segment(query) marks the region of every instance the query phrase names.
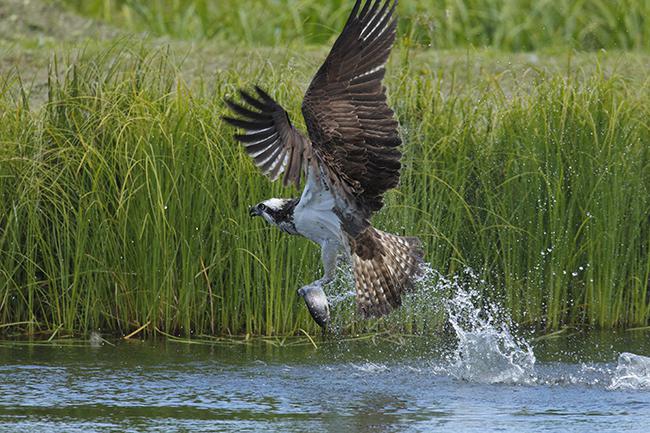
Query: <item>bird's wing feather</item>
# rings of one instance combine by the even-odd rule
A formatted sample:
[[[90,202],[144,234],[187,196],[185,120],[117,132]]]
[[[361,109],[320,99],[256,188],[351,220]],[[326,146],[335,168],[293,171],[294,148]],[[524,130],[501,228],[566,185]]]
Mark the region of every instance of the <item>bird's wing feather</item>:
[[[341,192],[348,207],[355,209],[357,225],[383,206],[383,193],[397,185],[399,181],[401,152],[397,148],[401,143],[398,133],[398,124],[387,102],[385,88],[381,83],[385,73],[385,66],[395,39],[396,22],[393,17],[397,0],[357,0],[348,20],[327,58],[313,79],[305,96],[302,109],[313,146],[313,152],[318,158],[321,168],[337,191]]]
[[[265,92],[261,88],[255,87],[257,98],[240,89],[241,98],[248,106],[226,99],[227,106],[239,117],[223,117],[225,121],[238,128],[245,130],[245,134],[237,134],[233,136],[244,145],[246,151],[252,158],[261,171],[272,180],[277,180],[284,172],[283,181],[284,186],[292,183],[299,187],[301,176],[305,169],[305,165],[311,151],[311,145],[308,139],[293,127],[286,111]]]

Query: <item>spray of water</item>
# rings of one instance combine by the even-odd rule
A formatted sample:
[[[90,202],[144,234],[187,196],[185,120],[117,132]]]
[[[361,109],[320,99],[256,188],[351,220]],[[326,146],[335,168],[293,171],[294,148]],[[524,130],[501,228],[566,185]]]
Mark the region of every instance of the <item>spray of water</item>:
[[[466,269],[461,275],[449,279],[429,268],[423,281],[424,285],[423,289],[447,294],[442,304],[457,340],[456,346],[443,364],[433,368],[436,372],[450,375],[461,380],[486,383],[535,384],[557,385],[578,383],[590,386],[597,386],[609,383],[608,390],[650,390],[650,358],[632,353],[620,353],[615,370],[584,366],[572,377],[558,377],[552,373],[536,372],[536,360],[531,344],[516,333],[516,328],[507,312],[497,303],[486,300],[477,289],[481,287],[489,289],[471,269]]]
[[[615,390],[650,390],[650,358],[630,353],[624,352],[619,355],[617,366],[608,389]]]
[[[449,317],[449,321],[455,332],[458,342],[457,346],[451,358],[450,373],[460,379],[478,382],[499,383],[517,383],[529,381],[533,376],[535,357],[529,344],[522,338],[516,337],[510,329],[509,321],[500,318],[491,303],[483,307],[478,307],[479,300],[477,292],[470,290],[459,290],[454,297],[446,302],[446,307]]]
[[[497,303],[489,302],[477,291],[477,287],[486,287],[485,283],[470,269],[466,269],[459,275],[452,278],[447,278],[429,267],[423,277],[423,289],[446,294],[441,304],[445,311],[448,322],[455,334],[457,342],[455,349],[446,357],[446,361],[442,366],[438,366],[437,370],[451,375],[456,378],[473,382],[492,383],[529,383],[534,376],[535,357],[532,348],[524,338],[515,335],[510,317]]]
[[[552,372],[536,371],[536,359],[531,344],[519,334],[508,313],[499,304],[484,294],[492,289],[469,268],[459,274],[448,278],[427,265],[416,290],[405,297],[402,313],[415,320],[443,313],[457,343],[448,353],[430,365],[435,374],[448,375],[460,380],[483,383],[528,384],[562,385],[569,384],[599,385],[609,383],[610,390],[650,390],[650,358],[630,353],[621,353],[615,369],[585,366],[570,377],[559,377]],[[349,269],[341,269],[338,289],[329,300],[336,308],[354,310],[354,285]],[[368,372],[382,372],[389,367],[369,362],[352,367]]]

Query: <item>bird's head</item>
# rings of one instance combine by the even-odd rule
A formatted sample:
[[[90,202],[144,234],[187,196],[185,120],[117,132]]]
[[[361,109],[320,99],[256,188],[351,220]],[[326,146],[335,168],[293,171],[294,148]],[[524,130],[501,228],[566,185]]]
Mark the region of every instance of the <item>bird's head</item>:
[[[293,226],[293,212],[298,201],[298,199],[291,199],[271,198],[251,207],[249,210],[250,217],[261,216],[270,224],[278,226],[286,231],[290,231]]]

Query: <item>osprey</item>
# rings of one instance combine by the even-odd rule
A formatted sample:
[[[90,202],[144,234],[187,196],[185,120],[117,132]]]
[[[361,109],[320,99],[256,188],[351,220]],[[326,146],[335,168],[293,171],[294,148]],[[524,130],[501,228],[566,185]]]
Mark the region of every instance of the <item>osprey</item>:
[[[300,235],[320,245],[324,274],[322,278],[299,289],[314,320],[324,328],[329,320],[329,307],[323,287],[334,279],[338,253],[345,253],[351,261],[355,280],[357,310],[365,317],[380,317],[400,306],[402,293],[410,288],[420,273],[423,254],[419,239],[394,235],[380,231],[371,225],[370,217],[383,206],[383,194],[398,185],[401,165],[400,139],[394,114],[387,104],[385,88],[382,84],[386,63],[396,36],[396,21],[394,14],[397,0],[357,0],[343,30],[304,95],[302,111],[308,132],[308,138],[293,126],[287,112],[265,91],[256,86],[254,94],[240,90],[242,104],[227,99],[227,104],[237,117],[223,117],[230,124],[246,132],[234,135],[264,174],[274,181],[281,177],[284,185],[294,184],[298,187],[304,175],[306,184],[300,197],[291,199],[272,198],[250,208],[250,216],[259,216],[289,234]]]

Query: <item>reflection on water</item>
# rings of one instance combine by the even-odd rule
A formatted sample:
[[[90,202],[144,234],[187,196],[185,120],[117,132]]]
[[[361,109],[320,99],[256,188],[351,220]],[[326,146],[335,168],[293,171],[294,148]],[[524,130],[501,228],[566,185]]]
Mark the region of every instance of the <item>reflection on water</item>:
[[[532,348],[537,360],[524,381],[494,384],[453,373],[457,339],[414,337],[399,345],[387,340],[367,341],[322,340],[316,350],[309,344],[279,347],[263,343],[202,346],[167,342],[124,342],[98,347],[58,344],[38,346],[10,343],[0,343],[0,432],[101,431],[297,431],[395,432],[408,431],[584,431],[646,431],[650,421],[650,361],[650,333],[631,332],[578,334],[537,341]]]

